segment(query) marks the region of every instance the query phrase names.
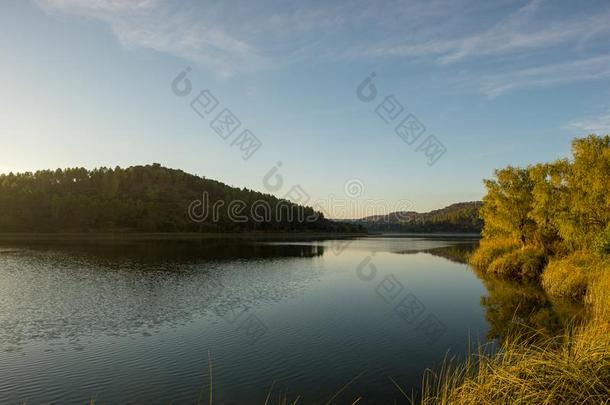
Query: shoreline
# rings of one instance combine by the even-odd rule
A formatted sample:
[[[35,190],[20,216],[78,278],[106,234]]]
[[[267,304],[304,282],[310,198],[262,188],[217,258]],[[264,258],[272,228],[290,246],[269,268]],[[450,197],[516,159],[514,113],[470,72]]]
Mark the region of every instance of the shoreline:
[[[165,233],[94,232],[90,233],[0,233],[0,243],[23,242],[59,242],[63,243],[76,242],[120,242],[165,241],[192,241],[221,239],[232,240],[248,240],[252,241],[261,240],[293,240],[297,241],[366,238],[439,238],[462,239],[480,239],[481,235],[473,233],[368,233],[300,232],[248,232],[226,233]]]
[[[266,239],[281,238],[285,239],[304,238],[314,239],[321,238],[331,238],[335,239],[367,236],[370,234],[360,233],[342,233],[276,232],[263,233],[259,232],[225,233],[136,233],[104,232],[97,232],[93,233],[0,233],[0,242],[5,241],[108,241],[116,240],[121,241],[169,240],[189,240],[212,239]]]

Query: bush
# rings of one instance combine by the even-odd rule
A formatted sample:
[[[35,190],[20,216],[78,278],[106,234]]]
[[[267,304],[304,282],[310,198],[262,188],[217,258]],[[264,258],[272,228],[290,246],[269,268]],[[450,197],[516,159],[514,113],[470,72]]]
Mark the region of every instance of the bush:
[[[491,263],[499,257],[505,254],[513,251],[519,248],[518,242],[509,239],[491,240],[487,240],[481,240],[480,244],[476,251],[469,257],[469,262],[474,268],[483,272],[487,271]]]
[[[540,248],[532,247],[527,246],[523,248],[511,251],[497,258],[489,265],[488,272],[504,278],[519,280],[526,279],[534,279],[538,277],[542,271],[546,263],[546,256],[544,250]]]
[[[549,295],[567,298],[574,300],[581,300],[585,295],[587,291],[587,287],[590,281],[590,276],[595,259],[592,255],[584,252],[577,252],[565,258],[551,260],[543,272],[542,277],[542,286]]]
[[[606,256],[610,255],[610,223],[605,229],[605,230],[600,233],[594,241],[593,247],[595,252],[602,256]]]
[[[594,269],[593,274],[591,274],[589,286],[585,298],[585,303],[592,308],[592,317],[599,323],[606,325],[608,332],[608,336],[610,336],[610,259],[605,259],[597,262]]]

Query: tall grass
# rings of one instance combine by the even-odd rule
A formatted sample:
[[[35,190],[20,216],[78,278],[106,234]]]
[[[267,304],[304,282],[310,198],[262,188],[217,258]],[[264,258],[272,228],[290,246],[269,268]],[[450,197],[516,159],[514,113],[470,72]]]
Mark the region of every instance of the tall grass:
[[[506,279],[521,280],[528,279],[532,280],[538,278],[545,266],[547,261],[547,256],[543,248],[532,246],[522,246],[517,241],[509,239],[483,239],[480,243],[479,247],[469,258],[469,263],[479,272],[485,274],[491,274]]]
[[[610,260],[605,260],[603,266],[598,267],[598,272],[593,276],[587,291],[584,301],[591,309],[592,322],[598,323],[604,325],[608,333],[608,337],[610,340]]]
[[[513,250],[502,255],[491,262],[487,270],[487,272],[500,277],[508,279],[520,280],[529,279],[537,279],[546,264],[546,257],[543,249],[530,246],[525,247]]]
[[[437,374],[429,372],[425,375],[422,397],[419,403],[425,404],[590,404],[610,403],[610,342],[608,342],[608,331],[598,325],[594,327],[589,325],[575,327],[569,334],[547,340],[541,343],[536,339],[531,342],[524,341],[522,336],[514,340],[508,339],[497,354],[491,355],[483,353],[471,356],[467,362],[456,366],[447,365]]]
[[[506,338],[498,352],[492,355],[483,347],[476,354],[470,355],[465,362],[457,364],[448,361],[438,373],[428,370],[424,376],[422,392],[418,400],[411,398],[411,402],[424,405],[441,404],[610,404],[610,268],[605,261],[597,269],[595,276],[590,278],[584,299],[588,306],[589,320],[585,323],[571,325],[562,336],[541,339],[538,332],[526,332],[522,330]]]
[[[506,254],[518,249],[520,245],[518,242],[510,239],[483,239],[475,252],[473,252],[469,258],[469,263],[476,269],[480,271],[484,271],[489,268],[489,267],[493,261]]]
[[[606,261],[591,253],[584,251],[578,251],[566,257],[551,259],[543,274],[541,279],[542,285],[546,292],[553,296],[567,298],[574,300],[582,300],[586,295],[588,286],[593,282],[595,278],[600,276],[608,266]]]

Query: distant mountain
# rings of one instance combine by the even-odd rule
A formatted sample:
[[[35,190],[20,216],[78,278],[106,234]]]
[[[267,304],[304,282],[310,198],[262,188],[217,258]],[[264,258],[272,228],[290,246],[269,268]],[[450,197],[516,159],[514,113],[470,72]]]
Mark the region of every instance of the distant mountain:
[[[479,233],[482,229],[483,223],[478,214],[479,210],[482,204],[479,200],[472,202],[466,202],[456,203],[441,209],[436,210],[425,213],[420,213],[412,211],[393,212],[386,215],[381,215],[369,216],[361,219],[349,221],[355,224],[364,226],[368,231],[383,232],[444,232],[467,233]]]
[[[313,210],[270,195],[246,189],[240,189],[212,180],[154,164],[124,168],[100,168],[92,170],[81,168],[62,169],[0,175],[0,232],[246,232],[250,231],[293,232],[366,232],[360,225],[327,220],[324,215]]]

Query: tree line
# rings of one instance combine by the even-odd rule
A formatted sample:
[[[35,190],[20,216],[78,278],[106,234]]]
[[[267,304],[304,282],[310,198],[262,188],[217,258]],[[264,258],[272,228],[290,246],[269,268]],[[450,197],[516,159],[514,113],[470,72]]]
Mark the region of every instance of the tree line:
[[[466,202],[456,203],[441,209],[431,211],[426,213],[408,212],[399,212],[368,217],[356,221],[356,223],[364,226],[367,230],[377,232],[412,232],[417,233],[430,232],[477,233],[481,232],[483,222],[478,214],[482,204],[479,200],[471,202]]]
[[[0,232],[221,232],[268,231],[280,232],[303,231],[336,232],[363,232],[362,227],[331,221],[310,207],[304,207],[270,195],[242,188],[231,187],[220,182],[189,174],[180,170],[165,168],[158,164],[142,166],[87,169],[75,168],[4,174],[0,175]],[[275,211],[285,213],[278,217],[274,216],[261,220],[251,215],[245,215],[247,220],[236,222],[226,210],[220,210],[216,218],[211,215],[203,220],[193,220],[189,214],[189,207],[193,201],[201,200],[204,192],[209,199],[209,205],[219,202],[243,201],[243,212],[248,213],[255,202],[262,202]]]

